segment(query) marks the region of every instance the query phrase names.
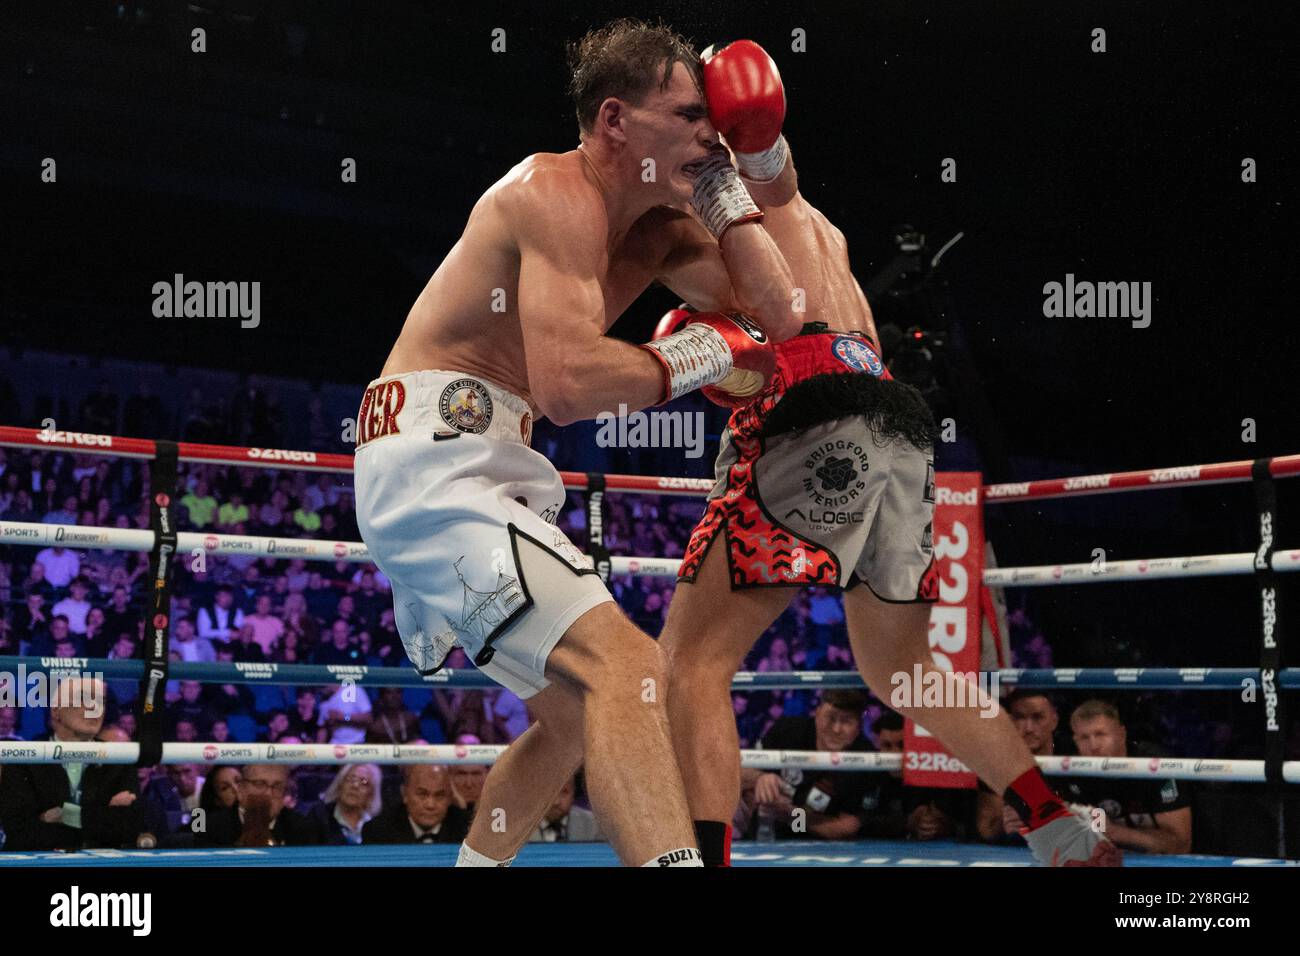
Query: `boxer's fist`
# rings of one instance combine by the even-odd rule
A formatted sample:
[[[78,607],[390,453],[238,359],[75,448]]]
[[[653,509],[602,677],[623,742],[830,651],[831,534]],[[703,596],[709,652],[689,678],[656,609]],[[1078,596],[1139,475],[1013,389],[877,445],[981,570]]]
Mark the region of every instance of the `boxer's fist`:
[[[691,317],[686,324],[705,322],[722,333],[732,351],[733,370],[716,383],[704,386],[701,391],[708,400],[726,407],[739,407],[745,405],[762,391],[775,370],[776,356],[770,340],[763,330],[741,313],[700,313]]]
[[[665,387],[660,400],[661,404],[697,388],[702,388],[709,399],[719,404],[734,407],[745,404],[762,390],[775,369],[775,354],[769,338],[762,329],[741,313],[691,313],[683,309],[675,309],[664,315],[656,329],[653,340],[644,347],[658,358],[664,370]]]
[[[711,47],[702,53],[705,95],[711,123],[725,138],[735,153],[761,153],[773,147],[780,135],[785,113],[785,97],[781,78],[774,62],[762,47],[750,40],[738,40],[716,51]]]
[[[679,331],[695,313],[683,306],[669,310],[663,315],[657,324],[651,340],[659,340]]]

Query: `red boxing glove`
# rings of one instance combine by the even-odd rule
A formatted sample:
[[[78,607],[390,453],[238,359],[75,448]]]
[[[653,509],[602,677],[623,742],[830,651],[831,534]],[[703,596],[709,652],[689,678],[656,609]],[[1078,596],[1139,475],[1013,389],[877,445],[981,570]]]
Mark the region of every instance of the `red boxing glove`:
[[[760,393],[775,369],[775,353],[766,332],[741,313],[685,313],[681,309],[669,311],[660,322],[654,341],[643,346],[662,363],[666,383],[659,405],[694,389],[705,387],[706,398],[731,408],[743,405]]]
[[[652,341],[660,340],[680,330],[696,312],[682,305],[665,313],[658,322],[652,336]]]
[[[710,120],[736,154],[738,167],[748,178],[760,182],[772,181],[782,172],[788,152],[781,133],[786,107],[783,85],[775,63],[762,47],[750,40],[738,40],[715,52],[712,46],[702,54],[705,94]]]

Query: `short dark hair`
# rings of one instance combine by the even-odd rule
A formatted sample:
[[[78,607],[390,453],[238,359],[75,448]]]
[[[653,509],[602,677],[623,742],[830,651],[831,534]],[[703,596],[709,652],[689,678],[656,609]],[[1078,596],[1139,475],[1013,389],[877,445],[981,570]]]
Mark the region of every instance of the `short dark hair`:
[[[904,728],[904,720],[901,715],[893,711],[885,711],[875,720],[872,726],[872,733],[878,736],[883,731],[902,731]]]
[[[588,31],[581,39],[568,45],[568,62],[570,73],[569,92],[574,101],[577,120],[583,133],[591,131],[601,104],[607,97],[615,97],[638,102],[657,80],[661,90],[666,89],[673,65],[680,62],[687,68],[699,88],[703,88],[702,63],[690,43],[661,21],[653,25],[633,18],[619,18],[602,27]],[[658,73],[663,66],[662,79]]]
[[[860,716],[864,713],[869,704],[869,698],[865,691],[850,689],[828,689],[822,693],[820,703],[827,704],[838,709],[854,713]]]
[[[1029,688],[1021,688],[1015,690],[1007,696],[1003,705],[1003,709],[1009,712],[1012,706],[1019,702],[1031,699],[1040,698],[1044,699],[1053,710],[1058,710],[1056,703],[1048,693],[1041,689]]]

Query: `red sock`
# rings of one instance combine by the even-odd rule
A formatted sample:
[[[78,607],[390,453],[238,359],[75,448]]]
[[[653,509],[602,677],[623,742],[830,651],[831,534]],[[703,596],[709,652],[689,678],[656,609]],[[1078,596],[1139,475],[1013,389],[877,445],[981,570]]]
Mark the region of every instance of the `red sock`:
[[[1013,808],[1025,824],[1027,830],[1031,831],[1070,813],[1063,801],[1050,788],[1038,767],[1033,767],[1014,780],[1003,794],[1004,801]]]

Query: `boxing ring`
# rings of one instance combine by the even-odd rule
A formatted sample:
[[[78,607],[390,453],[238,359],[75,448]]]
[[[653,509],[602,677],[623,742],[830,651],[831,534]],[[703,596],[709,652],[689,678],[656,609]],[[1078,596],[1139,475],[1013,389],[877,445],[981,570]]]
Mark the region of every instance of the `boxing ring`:
[[[1257,575],[1262,592],[1260,665],[1216,668],[1095,668],[1003,669],[993,672],[1011,688],[1137,690],[1240,691],[1246,681],[1261,686],[1266,759],[1038,756],[1039,765],[1047,775],[1256,782],[1276,793],[1300,783],[1300,761],[1282,759],[1286,728],[1280,694],[1300,688],[1300,668],[1281,668],[1273,575],[1300,571],[1300,548],[1275,548],[1271,481],[1300,475],[1300,454],[1266,459],[982,486],[980,505],[1248,481],[1255,484],[1260,505],[1260,547],[1254,552],[1156,557],[1117,561],[983,569],[985,587],[1043,587],[1225,575]],[[214,554],[368,564],[368,550],[361,542],[174,531],[168,495],[157,490],[160,475],[174,487],[179,462],[350,474],[350,455],[170,442],[0,426],[0,446],[147,459],[154,467],[153,528],[133,529],[0,521],[0,543],[149,552],[164,576],[171,559]],[[78,762],[136,764],[144,753],[152,763],[412,764],[492,764],[503,747],[457,745],[193,743],[67,743],[0,741],[0,763]],[[75,854],[0,852],[0,867],[29,865],[128,866],[444,866],[455,862],[455,844],[405,847],[367,846],[160,850],[85,850]],[[789,843],[742,842],[732,845],[735,866],[1032,866],[1028,848],[936,841],[860,841],[836,843],[809,840]],[[490,688],[497,686],[477,671],[448,670],[422,677],[414,669],[335,665],[164,662],[168,619],[156,609],[146,623],[162,636],[165,680],[196,680],[215,683],[316,685],[350,683],[363,687]],[[887,772],[901,769],[904,755],[886,753],[745,750],[741,765],[758,769],[814,768],[834,771]],[[561,473],[567,490],[583,492],[594,509],[606,491],[702,497],[713,485],[712,479]],[[73,673],[140,681],[158,661],[0,656],[0,672],[56,676]],[[736,674],[734,691],[865,686],[857,672],[804,671]],[[605,844],[527,844],[519,854],[517,866],[607,866],[618,861]],[[609,556],[597,529],[588,543],[588,554],[610,574],[675,577],[679,558]],[[1300,865],[1297,861],[1241,857],[1128,855],[1127,866],[1215,866]]]

